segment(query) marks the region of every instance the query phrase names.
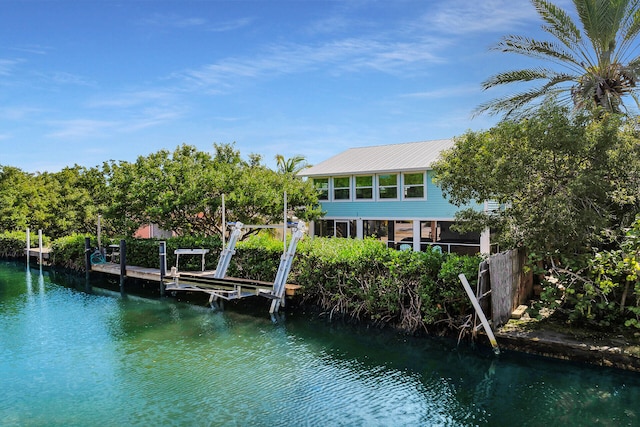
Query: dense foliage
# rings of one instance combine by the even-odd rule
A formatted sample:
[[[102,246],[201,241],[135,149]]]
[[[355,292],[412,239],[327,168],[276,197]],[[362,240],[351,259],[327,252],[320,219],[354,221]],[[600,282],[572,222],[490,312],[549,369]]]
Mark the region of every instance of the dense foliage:
[[[546,274],[544,282],[545,286],[541,299],[545,306],[553,308],[564,315],[569,322],[609,329],[618,326],[623,326],[634,329],[640,329],[640,215],[631,228],[628,228],[617,249],[596,251],[593,255],[574,256],[555,263],[542,274]]]
[[[4,232],[0,233],[0,258],[13,258],[21,256],[24,256],[26,245],[26,233],[17,232]]]
[[[0,231],[24,231],[28,226],[33,230],[41,229],[46,236],[56,237],[76,233],[95,232],[98,213],[103,210],[105,204],[104,193],[106,189],[104,178],[96,168],[88,169],[78,166],[68,167],[57,173],[44,173],[32,174],[24,172],[14,167],[0,165]]]
[[[431,252],[398,251],[387,248],[383,242],[370,239],[363,240],[315,238],[301,240],[288,282],[302,285],[304,301],[332,317],[362,321],[383,326],[390,325],[410,333],[422,331],[437,332],[458,328],[465,323],[471,311],[470,303],[458,279],[458,274],[463,273],[474,283],[481,258]],[[232,276],[272,282],[275,277],[283,250],[282,241],[263,233],[238,243],[228,274]],[[83,271],[85,235],[76,234],[56,239],[52,244],[52,259],[56,266]],[[174,250],[178,248],[205,248],[210,250],[206,257],[206,269],[215,270],[222,242],[216,237],[174,237],[166,240],[168,269],[175,264]],[[126,239],[127,264],[155,268],[159,265],[159,245],[157,239]],[[199,256],[180,257],[180,270],[200,270],[202,260]],[[23,239],[15,245],[24,248]],[[91,246],[97,242],[92,237]],[[0,243],[5,241],[0,234]]]
[[[498,208],[485,212],[463,210],[458,213],[459,228],[480,230],[488,226],[493,230],[492,241],[504,248],[522,247],[528,251],[532,268],[537,268],[544,290],[540,299],[543,304],[565,315],[568,321],[596,326],[616,326],[639,327],[640,297],[635,267],[637,217],[640,212],[640,134],[636,121],[620,115],[602,114],[596,117],[585,114],[571,114],[566,107],[547,105],[524,119],[503,121],[486,132],[470,132],[458,139],[453,149],[444,153],[435,167],[436,178],[452,202],[462,204],[472,201],[494,201]]]
[[[546,106],[527,119],[515,121],[503,121],[490,130],[482,132],[469,132],[456,140],[456,146],[443,154],[440,161],[434,166],[438,182],[451,201],[459,205],[477,200],[491,200],[500,204],[500,209],[483,213],[468,209],[459,212],[458,218],[477,231],[489,225],[494,232],[491,240],[506,248],[522,246],[539,253],[571,256],[577,253],[591,253],[592,248],[605,247],[614,244],[622,229],[631,225],[640,209],[640,134],[634,122],[624,121],[620,115],[606,115],[595,121],[586,115],[572,115],[564,108]]]
[[[578,109],[601,109],[607,112],[626,113],[623,98],[629,95],[639,106],[636,83],[640,77],[640,57],[636,48],[640,26],[640,2],[636,0],[572,0],[579,22],[574,21],[568,12],[546,0],[530,0],[544,24],[541,28],[550,36],[550,40],[541,40],[526,36],[514,35],[506,36],[494,49],[505,52],[545,61],[535,67],[506,71],[490,77],[482,84],[485,89],[508,84],[523,83],[523,90],[491,101],[479,107],[478,111],[487,111],[492,113],[525,114],[533,108],[540,99],[553,98],[564,105],[571,103]]]
[[[0,165],[0,232],[30,229],[42,229],[45,235],[55,238],[80,233],[96,233],[99,216],[102,234],[106,236],[132,236],[140,226],[152,223],[158,224],[161,228],[185,236],[190,234],[220,236],[222,232],[222,196],[225,195],[227,222],[241,221],[246,224],[260,224],[282,222],[284,207],[283,194],[286,190],[289,215],[310,221],[320,214],[316,193],[310,182],[303,181],[290,173],[273,171],[262,164],[258,155],[251,155],[249,160],[244,160],[231,144],[214,144],[214,154],[200,151],[193,146],[183,145],[173,151],[163,150],[139,158],[133,163],[122,161],[105,162],[102,167],[84,168],[76,165],[56,173],[26,173],[14,167]]]
[[[470,303],[457,276],[462,272],[473,282],[477,275],[479,258],[432,252],[397,251],[388,249],[383,242],[371,239],[360,240],[316,238],[302,242],[294,271],[294,281],[304,286],[304,296],[332,316],[348,317],[368,322],[395,325],[403,330],[412,332],[429,329],[433,332],[460,326],[470,309]]]

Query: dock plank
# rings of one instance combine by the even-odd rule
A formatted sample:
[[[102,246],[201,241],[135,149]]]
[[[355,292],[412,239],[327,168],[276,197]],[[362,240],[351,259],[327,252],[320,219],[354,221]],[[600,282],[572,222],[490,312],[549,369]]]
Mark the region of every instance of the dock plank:
[[[214,278],[214,271],[188,271],[179,273],[178,284],[172,283],[167,283],[165,290],[170,291],[199,291],[208,292],[212,290],[225,290],[232,291],[239,287],[248,291],[252,295],[260,295],[264,296],[265,293],[273,291],[273,282],[263,281],[231,277],[226,277],[222,279],[218,279]],[[160,270],[156,268],[151,268],[127,265],[125,269],[127,277],[160,282]],[[118,276],[120,276],[120,265],[116,263],[108,263],[92,264],[91,270],[97,272]],[[284,288],[288,290],[287,295],[291,295],[301,286],[293,284],[286,284]],[[166,274],[165,280],[170,282],[175,279]]]

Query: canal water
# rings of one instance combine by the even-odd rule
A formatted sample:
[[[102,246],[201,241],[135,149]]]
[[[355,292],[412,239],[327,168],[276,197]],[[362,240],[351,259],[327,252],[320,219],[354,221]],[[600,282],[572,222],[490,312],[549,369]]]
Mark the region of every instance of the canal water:
[[[509,353],[494,356],[489,350],[457,346],[455,341],[423,338],[410,338],[376,330],[331,324],[294,313],[275,323],[269,317],[267,303],[257,309],[233,307],[217,312],[201,306],[164,299],[125,296],[97,288],[89,295],[44,271],[0,261],[0,426],[426,426],[640,426],[640,375]]]

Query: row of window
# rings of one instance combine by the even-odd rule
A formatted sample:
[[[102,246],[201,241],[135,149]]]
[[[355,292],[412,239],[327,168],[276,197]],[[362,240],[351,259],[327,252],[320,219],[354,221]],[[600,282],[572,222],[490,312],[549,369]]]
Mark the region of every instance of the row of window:
[[[387,174],[352,176],[344,176],[328,178],[314,178],[313,181],[319,195],[319,200],[349,201],[354,200],[400,200],[398,189],[402,187],[402,199],[426,199],[426,187],[425,182],[426,172],[419,173]]]
[[[425,251],[428,246],[437,245],[446,251],[472,255],[478,252],[480,239],[479,233],[467,233],[461,234],[449,229],[453,225],[453,221],[419,221],[420,250]],[[413,248],[414,235],[413,230],[413,221],[403,220],[362,220],[362,237],[372,237],[384,241],[388,247],[399,249],[406,249]],[[321,237],[345,237],[356,238],[357,232],[357,220],[319,220],[314,222],[314,235]]]

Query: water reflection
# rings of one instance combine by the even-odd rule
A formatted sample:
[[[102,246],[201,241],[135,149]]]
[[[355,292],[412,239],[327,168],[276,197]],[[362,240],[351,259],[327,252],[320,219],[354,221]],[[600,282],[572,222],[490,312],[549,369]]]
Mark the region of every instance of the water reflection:
[[[0,264],[0,375],[3,380],[0,398],[0,425],[256,425],[364,426],[449,425],[453,426],[498,425],[638,425],[637,401],[640,396],[640,378],[635,374],[591,368],[508,353],[496,358],[491,352],[459,347],[447,340],[410,338],[364,328],[326,323],[290,313],[285,321],[274,322],[263,312],[245,313],[231,309],[223,312],[173,301],[148,299],[95,288],[92,295],[52,283],[46,271],[41,274]]]

